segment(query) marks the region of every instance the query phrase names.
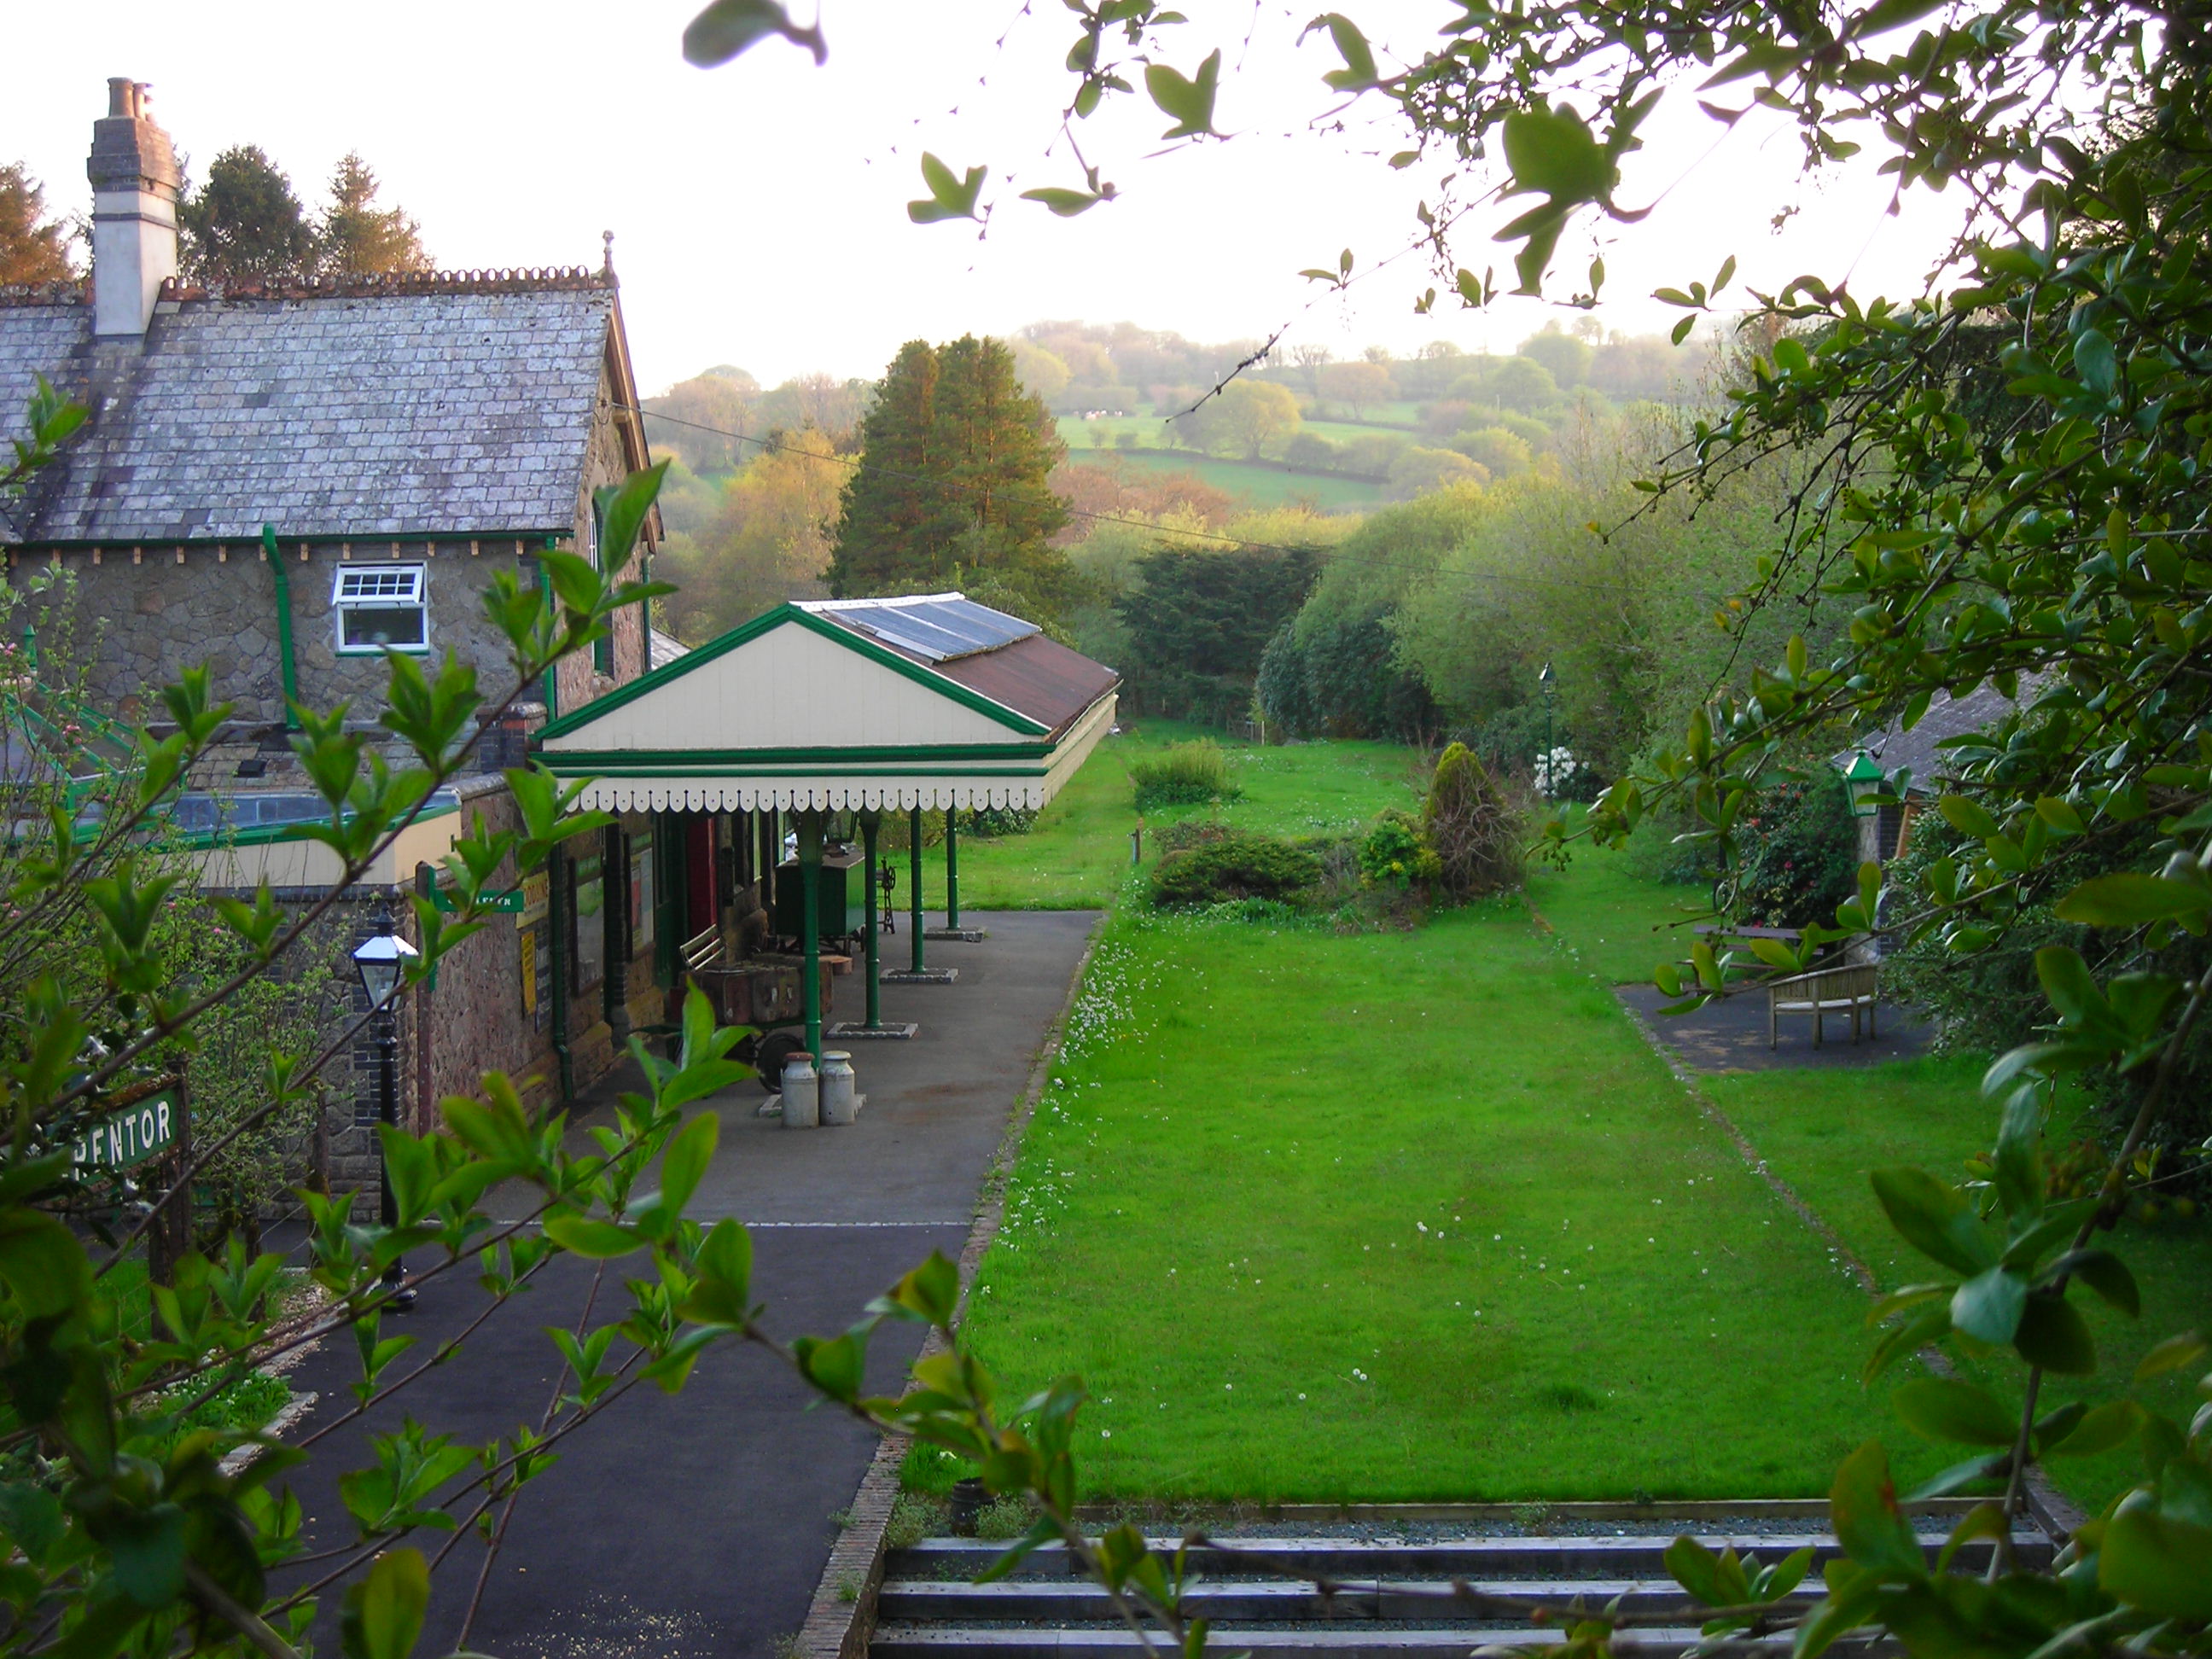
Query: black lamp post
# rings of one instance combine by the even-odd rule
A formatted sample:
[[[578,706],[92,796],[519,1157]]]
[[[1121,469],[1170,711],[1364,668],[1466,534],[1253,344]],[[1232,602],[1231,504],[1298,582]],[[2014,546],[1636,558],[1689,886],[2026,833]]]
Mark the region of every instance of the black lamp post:
[[[1551,664],[1547,659],[1540,671],[1539,678],[1546,710],[1546,740],[1543,757],[1544,793],[1547,799],[1556,793],[1556,759],[1553,744],[1553,720],[1555,676]]]
[[[379,1121],[398,1127],[396,1004],[407,965],[420,955],[415,948],[395,933],[388,904],[380,900],[369,937],[350,954],[374,1013],[374,1036],[378,1059]],[[381,1276],[389,1306],[402,1310],[413,1304],[416,1291],[404,1285],[404,1262],[396,1256]],[[396,1228],[399,1217],[380,1141],[381,1222],[386,1229]]]

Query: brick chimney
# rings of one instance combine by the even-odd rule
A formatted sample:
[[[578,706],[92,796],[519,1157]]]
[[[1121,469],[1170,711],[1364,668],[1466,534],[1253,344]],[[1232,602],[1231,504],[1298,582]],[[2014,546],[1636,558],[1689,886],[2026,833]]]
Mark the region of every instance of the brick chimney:
[[[147,115],[149,87],[125,77],[108,81],[110,107],[106,117],[96,122],[88,170],[94,192],[92,261],[95,337],[143,337],[153,316],[161,284],[178,271],[177,203],[180,179],[169,136]]]

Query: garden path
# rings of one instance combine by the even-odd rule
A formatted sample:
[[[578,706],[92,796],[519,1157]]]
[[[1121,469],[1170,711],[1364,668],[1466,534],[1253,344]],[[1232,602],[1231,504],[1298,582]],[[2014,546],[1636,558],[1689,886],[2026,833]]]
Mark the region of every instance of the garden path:
[[[1677,1017],[1659,1012],[1673,1000],[1649,983],[1617,986],[1615,994],[1689,1069],[1701,1073],[1862,1066],[1911,1058],[1928,1051],[1934,1037],[1934,1025],[1893,1003],[1883,1002],[1876,1011],[1877,1034],[1852,1042],[1848,1016],[1827,1018],[1822,1046],[1814,1048],[1810,1015],[1785,1015],[1781,1021],[1777,1046],[1770,1049],[1765,997],[1756,994],[1735,995]]]
[[[560,1462],[526,1491],[490,1577],[470,1646],[516,1659],[766,1656],[802,1622],[838,1530],[830,1514],[850,1499],[876,1443],[873,1433],[836,1411],[805,1412],[812,1395],[766,1352],[736,1346],[710,1350],[680,1395],[640,1388],[563,1445]],[[755,1226],[755,1292],[767,1305],[763,1323],[779,1338],[842,1330],[887,1285],[933,1249],[958,1256],[994,1152],[1072,982],[1097,917],[1064,912],[977,915],[986,942],[933,945],[933,961],[961,969],[957,984],[885,986],[884,1017],[921,1022],[915,1041],[849,1044],[868,1107],[851,1127],[788,1133],[756,1114],[764,1097],[750,1085],[704,1103],[721,1113],[720,1147],[692,1207],[703,1220],[733,1214]],[[353,1534],[331,1482],[335,1472],[364,1462],[366,1431],[392,1432],[405,1411],[439,1430],[480,1441],[535,1421],[562,1376],[544,1327],[574,1324],[592,1293],[593,1264],[563,1257],[524,1298],[488,1322],[456,1358],[360,1426],[343,1431],[298,1480],[309,1551],[336,1547]],[[471,1275],[459,1271],[427,1286],[415,1311],[385,1326],[433,1344],[461,1330],[483,1306]],[[484,1552],[465,1538],[439,1577],[424,1651],[449,1651]],[[344,1405],[358,1366],[351,1342],[329,1340],[292,1377],[321,1397],[298,1431],[307,1432]],[[868,1388],[891,1389],[918,1344],[918,1327],[887,1327],[871,1352]],[[578,1132],[608,1115],[619,1073],[579,1111]],[[600,1315],[626,1300],[617,1285],[637,1261],[611,1262]],[[318,1623],[318,1650],[337,1650],[335,1601]]]

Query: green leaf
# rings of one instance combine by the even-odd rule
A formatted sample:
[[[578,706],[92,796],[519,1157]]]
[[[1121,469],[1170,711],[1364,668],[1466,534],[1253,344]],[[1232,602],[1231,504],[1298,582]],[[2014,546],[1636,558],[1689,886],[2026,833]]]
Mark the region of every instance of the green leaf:
[[[950,167],[933,154],[924,153],[920,164],[925,183],[931,193],[928,198],[908,202],[908,218],[916,223],[933,223],[951,219],[976,218],[981,189],[988,172],[982,166],[968,169],[963,179],[956,178]]]
[[[50,1215],[25,1207],[13,1206],[0,1213],[0,1277],[14,1295],[25,1318],[46,1318],[79,1310],[92,1291],[90,1262],[82,1246],[66,1225]]]
[[[2212,1619],[2212,1530],[2172,1519],[2145,1509],[2123,1510],[2107,1523],[2098,1554],[2098,1575],[2100,1586],[2119,1600],[2162,1618],[2202,1622]]]
[[[2049,1000],[2071,1026],[2102,1024],[2109,1018],[2109,1005],[2080,952],[2063,945],[2046,945],[2035,951],[2037,975]]]
[[[1221,56],[1218,48],[1201,63],[1194,76],[1187,78],[1168,64],[1148,64],[1144,76],[1147,92],[1159,109],[1176,123],[1161,134],[1164,139],[1212,134]]]
[[[752,1248],[748,1231],[733,1218],[726,1218],[717,1222],[702,1240],[696,1260],[701,1271],[734,1288],[741,1302],[749,1296],[752,1257]]]
[[[2141,1426],[2145,1413],[2131,1401],[2119,1400],[2090,1409],[2068,1433],[2041,1449],[2045,1457],[2095,1456],[2113,1450],[2130,1440]]]
[[[140,1607],[150,1609],[163,1607],[176,1600],[184,1592],[186,1552],[186,1514],[174,1503],[161,1503],[143,1510],[127,1509],[104,1517],[96,1530],[112,1554],[115,1580],[126,1595]]]
[[[1550,197],[1558,209],[1601,199],[1609,192],[1616,175],[1614,161],[1597,142],[1587,124],[1571,107],[1520,110],[1506,115],[1503,123],[1503,144],[1516,193],[1540,192]]]
[[[2013,1342],[2029,1294],[2027,1279],[1997,1265],[1966,1281],[1953,1296],[1950,1310],[1953,1328],[1994,1346]]]
[[[2039,1292],[2027,1297],[2013,1343],[2017,1352],[2031,1364],[2063,1375],[2089,1375],[2096,1369],[2094,1342],[2082,1316],[2063,1297]]]
[[[1892,1394],[1891,1403],[1899,1417],[1917,1432],[1929,1439],[1997,1448],[2013,1445],[2018,1433],[2017,1417],[1985,1390],[1960,1380],[1933,1377],[1917,1379],[1900,1384]]]
[[[848,1404],[857,1398],[861,1384],[866,1351],[851,1332],[828,1340],[803,1336],[794,1340],[792,1349],[802,1374],[826,1396]]]
[[[2136,1382],[2144,1382],[2156,1376],[2197,1364],[2212,1351],[2212,1346],[2200,1333],[2190,1331],[2163,1340],[2148,1352],[2138,1363],[2134,1374]]]
[[[692,20],[682,36],[682,53],[686,61],[697,67],[710,68],[726,63],[769,36],[781,36],[810,49],[817,67],[826,60],[826,43],[818,24],[803,28],[793,24],[784,7],[772,0],[715,0]]]
[[[1918,1579],[1926,1577],[1924,1556],[1911,1524],[1901,1511],[1884,1450],[1878,1441],[1869,1441],[1846,1458],[1838,1469],[1830,1496],[1832,1521],[1838,1541],[1853,1563],[1882,1577]]]
[[[949,1330],[957,1304],[959,1290],[957,1266],[937,1250],[923,1264],[904,1275],[879,1302],[883,1310]]]
[[[2057,914],[2062,920],[2095,927],[2117,927],[2135,926],[2164,918],[2200,915],[2212,910],[2212,890],[2197,884],[2138,872],[2122,872],[2095,877],[2078,885],[2057,902]]]
[[[1963,834],[1984,842],[2002,833],[2001,827],[1990,814],[1977,803],[1962,795],[1948,794],[1939,799],[1937,808],[1942,816]]]
[[[2053,1261],[2047,1273],[2052,1279],[2069,1274],[2084,1283],[2106,1303],[2133,1318],[2141,1316],[2140,1291],[2130,1271],[2121,1259],[2108,1249],[2093,1249],[2069,1252]]]
[[[428,1565],[420,1552],[410,1547],[388,1550],[377,1558],[365,1578],[347,1589],[342,1608],[340,1635],[346,1659],[409,1659],[420,1636],[429,1599],[430,1583]]]
[[[1342,14],[1331,12],[1315,18],[1300,34],[1300,40],[1317,28],[1327,29],[1346,67],[1324,74],[1322,80],[1334,91],[1356,93],[1376,86],[1380,78],[1371,47],[1360,28]]]
[[[1995,1264],[1997,1254],[1978,1218],[1959,1192],[1917,1169],[1895,1167],[1873,1171],[1870,1179],[1879,1201],[1899,1233],[1917,1250],[1953,1270],[1972,1277]]]
[[[637,1231],[600,1219],[558,1212],[548,1214],[544,1224],[544,1233],[562,1249],[589,1259],[609,1259],[629,1254],[642,1247],[646,1241]]]
[[[1036,202],[1044,205],[1057,216],[1072,217],[1080,215],[1106,198],[1101,194],[1060,188],[1044,187],[1021,191],[1019,199]]]
[[[671,1139],[662,1158],[660,1175],[660,1202],[672,1212],[680,1212],[689,1203],[713,1158],[718,1143],[719,1117],[712,1111],[702,1111],[689,1121]]]
[[[629,474],[619,487],[596,492],[601,516],[600,556],[602,571],[611,575],[625,568],[661,489],[670,462],[665,460]]]

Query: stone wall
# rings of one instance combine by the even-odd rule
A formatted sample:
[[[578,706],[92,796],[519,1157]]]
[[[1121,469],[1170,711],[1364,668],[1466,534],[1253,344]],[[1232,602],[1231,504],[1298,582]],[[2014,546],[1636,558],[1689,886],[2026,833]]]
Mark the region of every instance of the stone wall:
[[[234,702],[240,723],[274,726],[283,716],[276,580],[260,543],[198,543],[9,551],[8,568],[18,579],[58,566],[67,580],[30,606],[40,637],[69,641],[96,704],[125,720],[160,720],[159,690],[191,666],[209,665],[216,699]],[[281,538],[279,543],[289,594],[298,696],[317,710],[349,700],[356,719],[372,721],[380,708],[388,672],[380,654],[341,654],[333,596],[339,573],[350,564],[422,562],[426,569],[430,626],[426,668],[441,662],[448,648],[475,670],[487,699],[511,690],[507,641],[483,615],[480,595],[500,571],[534,586],[544,536],[423,536],[307,542]],[[633,605],[615,617],[611,675],[597,672],[588,651],[567,659],[557,670],[559,709],[566,713],[642,672],[647,662],[642,619]],[[628,467],[610,384],[602,377],[599,415],[586,447],[568,550],[589,547],[592,490],[622,480]],[[623,574],[635,579],[647,562],[642,547]]]

